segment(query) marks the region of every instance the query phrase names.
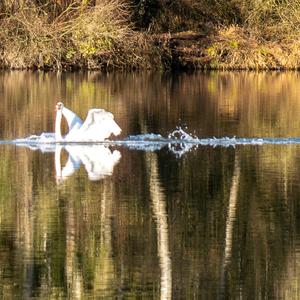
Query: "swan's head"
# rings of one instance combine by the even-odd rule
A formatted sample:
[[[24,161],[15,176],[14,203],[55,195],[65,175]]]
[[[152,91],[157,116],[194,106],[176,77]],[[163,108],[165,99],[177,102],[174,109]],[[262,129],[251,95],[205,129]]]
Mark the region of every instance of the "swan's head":
[[[62,110],[64,106],[62,102],[58,102],[56,105],[56,111],[62,111]]]
[[[93,135],[95,134],[99,140],[103,140],[109,138],[111,134],[115,135],[115,136],[119,135],[122,131],[120,127],[118,125],[114,120],[114,118],[113,114],[103,109],[90,109],[89,112],[87,119],[88,119],[90,124],[92,124],[96,125],[97,130],[93,129],[91,133]]]
[[[114,115],[109,112],[105,112],[107,111],[103,110],[104,114],[103,115],[103,123],[102,125],[103,131],[107,131],[107,138],[112,134],[114,134],[116,136],[120,134],[121,134],[122,130],[119,126],[114,120]]]
[[[117,123],[116,123],[113,119],[111,123],[112,129],[112,133],[116,136],[121,134],[122,130]]]

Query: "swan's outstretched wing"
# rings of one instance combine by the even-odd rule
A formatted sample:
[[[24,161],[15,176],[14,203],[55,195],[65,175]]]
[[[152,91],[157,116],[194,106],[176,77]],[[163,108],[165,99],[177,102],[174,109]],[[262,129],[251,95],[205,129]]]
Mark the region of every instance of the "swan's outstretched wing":
[[[69,130],[70,133],[73,130],[77,130],[81,127],[83,123],[81,119],[72,111],[68,109],[65,107],[62,108],[62,113],[64,116],[68,124]]]
[[[120,134],[122,130],[114,120],[114,115],[108,112],[103,109],[90,109],[88,113],[87,117],[85,121],[77,132],[80,137],[85,140],[102,141],[109,137],[111,134],[118,135]]]

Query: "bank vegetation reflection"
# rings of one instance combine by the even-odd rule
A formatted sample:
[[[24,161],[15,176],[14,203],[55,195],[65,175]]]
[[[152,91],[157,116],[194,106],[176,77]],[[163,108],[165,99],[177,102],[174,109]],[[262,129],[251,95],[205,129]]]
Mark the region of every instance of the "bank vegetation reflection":
[[[196,133],[199,137],[208,137],[222,135],[245,137],[294,137],[299,136],[299,125],[291,120],[297,120],[300,113],[300,105],[298,100],[299,74],[295,73],[267,73],[259,72],[238,73],[230,72],[183,74],[179,76],[172,76],[149,73],[106,74],[94,72],[90,73],[66,74],[15,72],[2,72],[0,76],[0,81],[3,96],[0,105],[0,113],[1,137],[7,139],[20,138],[47,131],[52,133],[54,129],[54,113],[53,108],[59,99],[63,99],[68,107],[78,112],[80,117],[85,118],[88,109],[95,107],[100,107],[112,112],[123,130],[123,136],[139,133],[169,133],[179,125],[180,120],[189,127],[190,132]],[[147,128],[150,132],[143,132],[143,128]]]

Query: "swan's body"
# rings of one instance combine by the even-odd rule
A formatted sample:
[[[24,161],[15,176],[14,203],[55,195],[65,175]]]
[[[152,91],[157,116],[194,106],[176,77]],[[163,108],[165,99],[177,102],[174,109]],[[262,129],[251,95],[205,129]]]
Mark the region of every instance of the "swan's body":
[[[87,117],[84,123],[75,113],[68,109],[60,102],[56,106],[55,136],[56,141],[75,141],[79,142],[84,141],[102,141],[110,137],[111,133],[116,136],[120,134],[122,130],[114,120],[113,114],[102,109],[89,109]],[[68,124],[69,130],[68,134],[64,138],[61,134],[61,124],[62,116],[64,116]]]

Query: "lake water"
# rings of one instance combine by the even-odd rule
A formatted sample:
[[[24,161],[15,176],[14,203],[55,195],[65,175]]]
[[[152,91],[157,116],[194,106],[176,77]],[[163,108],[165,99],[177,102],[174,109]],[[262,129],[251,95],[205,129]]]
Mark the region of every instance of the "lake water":
[[[123,145],[60,146],[40,150],[12,144],[0,144],[0,298],[5,299],[260,299],[300,299],[300,182],[299,178],[300,156],[300,144],[274,144],[224,146],[196,145],[186,150],[180,145],[168,145],[138,149]],[[60,100],[84,119],[89,108],[100,107],[112,112],[123,131],[120,140],[132,135],[152,133],[167,137],[178,125],[195,137],[293,138],[300,137],[300,73],[217,72],[188,74],[132,73],[77,73],[1,72],[0,77],[0,138],[5,141],[54,130],[55,104]],[[80,157],[82,164],[74,165],[73,157]]]

